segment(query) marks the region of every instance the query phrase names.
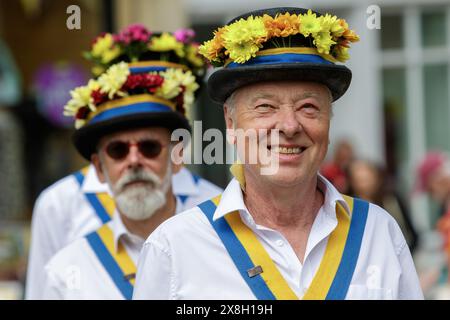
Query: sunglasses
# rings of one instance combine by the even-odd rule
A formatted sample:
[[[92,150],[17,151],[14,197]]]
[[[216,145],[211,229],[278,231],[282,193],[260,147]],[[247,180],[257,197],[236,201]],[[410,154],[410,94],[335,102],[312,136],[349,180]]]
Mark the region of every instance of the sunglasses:
[[[131,146],[136,146],[141,154],[145,157],[149,159],[155,158],[159,156],[164,146],[163,144],[156,140],[146,139],[148,140],[142,140],[136,143],[133,142],[115,141],[108,143],[105,149],[108,156],[115,160],[122,160],[128,156]]]

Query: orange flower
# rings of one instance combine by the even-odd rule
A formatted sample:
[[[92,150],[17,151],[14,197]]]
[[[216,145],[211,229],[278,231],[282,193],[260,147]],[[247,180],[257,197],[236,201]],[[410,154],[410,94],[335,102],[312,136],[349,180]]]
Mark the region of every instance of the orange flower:
[[[268,38],[275,37],[285,37],[299,33],[299,28],[300,22],[297,15],[293,14],[292,16],[288,11],[286,14],[278,15],[274,18],[268,15],[264,15],[263,19],[265,26],[269,33]]]
[[[199,48],[199,53],[201,54],[211,61],[220,61],[223,57],[222,50],[224,49],[222,35],[224,30],[223,26],[222,28],[220,28],[214,32],[214,38],[211,40],[207,41],[202,45]]]
[[[345,39],[351,42],[355,42],[359,41],[359,36],[352,30],[348,29],[344,32],[343,36]]]

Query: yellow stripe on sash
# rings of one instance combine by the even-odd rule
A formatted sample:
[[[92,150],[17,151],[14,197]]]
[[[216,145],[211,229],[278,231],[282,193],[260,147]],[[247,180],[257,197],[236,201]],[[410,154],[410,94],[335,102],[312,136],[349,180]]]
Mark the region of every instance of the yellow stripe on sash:
[[[132,259],[131,259],[122,243],[119,241],[117,252],[114,243],[114,236],[112,231],[108,225],[103,225],[97,232],[103,243],[109,252],[125,275],[136,275],[137,268]],[[134,276],[130,279],[130,283],[134,286],[135,280]]]
[[[114,201],[112,197],[106,192],[98,193],[96,194],[99,201],[102,205],[109,217],[112,218],[114,211],[115,213],[116,206]]]
[[[333,281],[339,266],[345,246],[350,226],[350,218],[340,203],[337,203],[336,212],[338,223],[334,231],[330,234],[325,252],[320,265],[307,291],[302,299],[307,300],[324,300]],[[353,209],[353,199],[349,197],[345,196],[344,197],[350,208],[351,213]]]

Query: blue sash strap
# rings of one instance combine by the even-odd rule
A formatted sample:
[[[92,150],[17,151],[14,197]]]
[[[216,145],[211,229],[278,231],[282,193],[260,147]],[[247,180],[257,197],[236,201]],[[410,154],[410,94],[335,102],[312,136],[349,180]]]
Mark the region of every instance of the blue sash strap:
[[[202,203],[198,206],[206,216],[222,241],[226,249],[236,266],[242,277],[247,283],[250,288],[258,300],[276,300],[273,294],[267,286],[260,274],[253,277],[248,276],[247,271],[255,267],[245,249],[235,235],[226,221],[223,217],[214,221],[213,216],[217,206],[210,200]]]
[[[85,196],[88,201],[94,209],[99,219],[101,220],[102,224],[109,222],[111,218],[104,207],[99,200],[96,194],[94,193],[84,193]],[[84,181],[85,176],[84,175],[82,171],[81,170],[73,174],[80,186],[81,187]]]
[[[344,300],[347,294],[356,266],[361,246],[363,236],[368,214],[369,203],[363,200],[356,198],[354,198],[353,210],[350,228],[343,254],[340,264],[332,284],[326,298],[328,300]]]
[[[88,242],[105,269],[108,273],[115,284],[123,296],[127,300],[131,300],[133,292],[133,287],[131,283],[126,278],[123,272],[117,263],[111,255],[103,242],[96,231],[86,236]]]

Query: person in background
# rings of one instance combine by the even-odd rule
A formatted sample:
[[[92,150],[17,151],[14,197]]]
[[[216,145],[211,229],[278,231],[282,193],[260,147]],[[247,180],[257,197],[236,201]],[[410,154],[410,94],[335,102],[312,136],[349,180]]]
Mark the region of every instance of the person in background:
[[[441,270],[441,279],[447,283],[448,291],[445,296],[450,297],[450,288],[448,285],[450,282],[448,270],[450,266],[450,163],[448,155],[441,151],[429,151],[423,158],[417,166],[415,192],[427,193],[430,197],[440,205],[440,217],[437,223],[436,228],[441,235],[443,240],[443,248],[447,261],[447,266]]]
[[[341,140],[336,144],[333,160],[324,164],[321,168],[320,173],[326,178],[342,193],[348,193],[348,183],[347,170],[348,166],[354,158],[354,153],[353,148],[350,142],[346,140]]]
[[[33,211],[31,240],[26,287],[26,299],[43,299],[43,289],[45,278],[45,266],[60,249],[96,230],[113,219],[116,206],[112,198],[113,192],[105,181],[100,181],[92,163],[85,168],[58,181],[43,191],[38,198]],[[85,54],[94,64],[93,73],[101,76],[107,67],[120,62],[137,61],[129,69],[131,77],[127,79],[130,93],[144,90],[139,87],[146,78],[140,75],[150,71],[165,71],[175,76],[182,70],[191,70],[196,79],[191,85],[201,83],[205,65],[197,53],[197,46],[193,39],[193,30],[180,30],[174,33],[153,34],[141,25],[132,25],[117,34],[103,34],[96,38],[92,45],[91,50]],[[183,211],[221,192],[220,188],[182,167],[167,176],[171,178],[171,189],[176,198],[176,212]],[[183,105],[179,105],[179,118],[184,114]],[[194,95],[186,95],[185,98],[192,104]],[[87,112],[79,112],[76,116],[87,116]],[[74,90],[74,94],[80,96],[81,90]],[[54,297],[67,297],[56,292]],[[177,55],[176,50],[185,57],[181,58]],[[90,161],[90,154],[85,154],[86,159]],[[100,98],[97,91],[95,99]],[[150,91],[157,89],[156,84]],[[78,123],[85,121],[77,118]],[[160,125],[169,125],[162,121]],[[129,57],[131,51],[135,56]],[[172,65],[177,68],[167,68]],[[179,86],[173,88],[180,90]]]
[[[389,186],[386,177],[385,171],[375,164],[369,161],[361,160],[354,160],[349,164],[347,169],[348,183],[348,189],[349,195],[369,201],[380,206],[392,215],[399,225],[406,239],[412,254],[417,247],[418,239],[418,235],[411,218],[410,212],[407,206],[398,193]]]

